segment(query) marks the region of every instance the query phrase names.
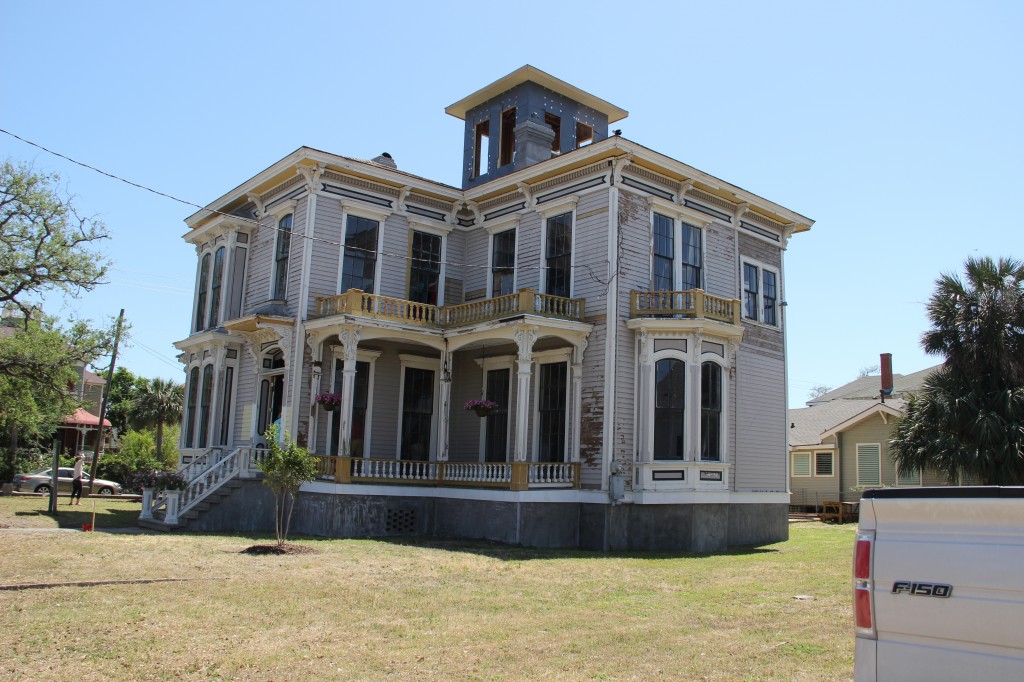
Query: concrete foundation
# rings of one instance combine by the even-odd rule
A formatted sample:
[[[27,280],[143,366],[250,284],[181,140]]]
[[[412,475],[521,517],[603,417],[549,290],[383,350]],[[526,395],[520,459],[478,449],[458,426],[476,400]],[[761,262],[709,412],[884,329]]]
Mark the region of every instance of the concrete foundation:
[[[704,504],[624,505],[459,499],[438,497],[335,494],[305,492],[300,495],[291,524],[292,533],[331,537],[372,537],[427,536],[449,539],[484,540],[538,548],[583,549],[601,551],[673,551],[716,552],[735,546],[767,544],[788,539],[788,512],[786,504]],[[267,487],[257,481],[245,481],[241,487],[188,525],[189,530],[243,532],[273,532],[274,497]]]

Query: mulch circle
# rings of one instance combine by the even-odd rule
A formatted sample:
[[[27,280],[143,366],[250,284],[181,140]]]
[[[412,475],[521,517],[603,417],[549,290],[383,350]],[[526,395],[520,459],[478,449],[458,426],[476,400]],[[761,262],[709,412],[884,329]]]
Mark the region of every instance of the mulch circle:
[[[280,555],[316,553],[318,551],[311,547],[301,545],[291,544],[275,545],[254,545],[247,548],[240,553],[255,555]]]

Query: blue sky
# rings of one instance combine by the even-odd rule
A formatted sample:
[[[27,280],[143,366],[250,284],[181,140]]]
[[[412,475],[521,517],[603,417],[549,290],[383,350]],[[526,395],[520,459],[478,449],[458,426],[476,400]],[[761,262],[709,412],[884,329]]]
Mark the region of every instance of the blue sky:
[[[589,3],[512,6],[495,3],[186,2],[170,3],[25,3],[0,1],[0,128],[99,168],[200,205],[210,202],[302,145],[364,159],[388,150],[403,170],[458,186],[462,124],[442,108],[527,62],[623,108],[631,115],[620,123],[624,136],[815,219],[815,228],[792,239],[786,258],[790,406],[800,406],[815,384],[841,385],[891,351],[897,373],[913,372],[940,361],[921,352],[918,339],[927,326],[925,305],[939,273],[959,271],[966,256],[1024,256],[1020,211],[1024,141],[1022,121],[1024,4],[1015,2]],[[117,362],[140,374],[184,380],[172,343],[188,333],[196,254],[180,237],[192,208],[109,179],[0,133],[0,156],[33,162],[38,170],[58,171],[82,210],[103,218],[113,237],[101,247],[114,262],[109,284],[77,301],[50,297],[48,311],[96,318],[115,316],[122,306],[133,326],[133,340]]]

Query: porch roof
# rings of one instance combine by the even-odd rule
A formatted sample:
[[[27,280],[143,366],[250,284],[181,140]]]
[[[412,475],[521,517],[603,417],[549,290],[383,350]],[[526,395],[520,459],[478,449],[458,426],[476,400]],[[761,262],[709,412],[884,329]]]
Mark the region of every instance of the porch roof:
[[[99,426],[99,417],[81,408],[78,408],[73,415],[65,416],[62,420],[63,423],[73,425]],[[109,420],[104,419],[102,424],[106,427],[113,426]]]

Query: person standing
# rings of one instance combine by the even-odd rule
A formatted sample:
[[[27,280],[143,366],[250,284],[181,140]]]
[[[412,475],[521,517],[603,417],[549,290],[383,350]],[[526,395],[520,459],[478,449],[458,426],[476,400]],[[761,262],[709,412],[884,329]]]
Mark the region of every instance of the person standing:
[[[76,455],[74,464],[71,496],[69,502],[69,506],[77,502],[77,506],[81,506],[82,481],[82,477],[84,458],[84,454],[80,453]]]

